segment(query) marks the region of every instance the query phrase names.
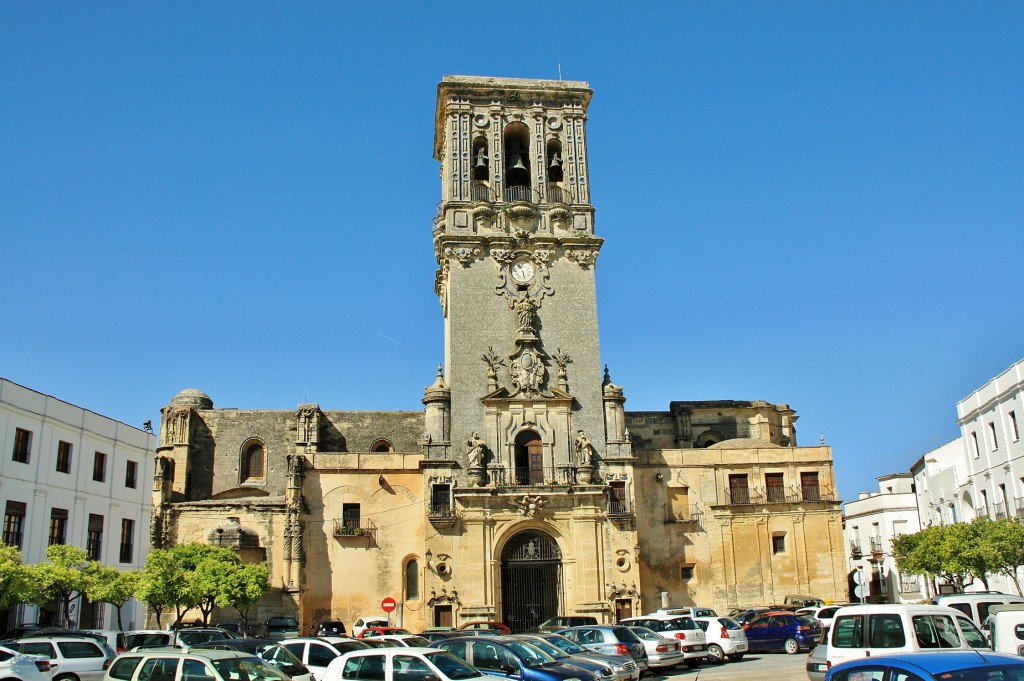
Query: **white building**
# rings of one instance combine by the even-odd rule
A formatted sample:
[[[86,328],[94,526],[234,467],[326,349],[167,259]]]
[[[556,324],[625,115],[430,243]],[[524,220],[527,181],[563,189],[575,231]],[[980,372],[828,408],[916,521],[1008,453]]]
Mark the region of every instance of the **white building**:
[[[1021,360],[958,403],[957,412],[965,449],[967,470],[967,487],[962,494],[965,521],[980,515],[988,515],[994,519],[1019,516],[1024,502],[1024,444],[1020,439],[1021,421],[1024,417],[1024,360]]]
[[[863,598],[868,602],[886,602],[891,603],[914,602],[922,599],[922,580],[916,575],[901,575],[891,554],[891,540],[900,535],[920,531],[918,508],[913,476],[908,473],[897,473],[878,477],[879,492],[861,492],[857,500],[845,503],[844,536],[848,551],[850,575],[862,573],[869,589]],[[854,602],[860,599],[851,590],[850,599]]]
[[[3,542],[20,547],[25,563],[43,562],[48,545],[58,543],[74,544],[87,549],[91,556],[102,563],[126,570],[141,568],[147,557],[155,444],[155,435],[0,378],[0,507],[4,511]],[[21,622],[58,623],[60,615],[55,607],[20,606],[0,613],[0,632]],[[80,627],[116,628],[117,618],[111,605],[97,604],[84,606],[75,616]],[[144,609],[132,600],[121,612],[125,627],[144,624]]]
[[[964,454],[963,439],[959,437],[925,454],[910,467],[914,479],[921,528],[936,525],[946,525],[959,522],[966,517],[961,504],[961,494],[967,486],[968,475],[966,458]]]

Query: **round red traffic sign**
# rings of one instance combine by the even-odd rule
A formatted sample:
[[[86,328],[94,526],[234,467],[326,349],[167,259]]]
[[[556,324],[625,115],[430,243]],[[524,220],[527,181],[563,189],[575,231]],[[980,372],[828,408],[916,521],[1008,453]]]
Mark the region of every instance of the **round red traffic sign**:
[[[384,611],[389,613],[395,610],[397,606],[395,599],[391,597],[386,597],[381,603],[381,607]]]

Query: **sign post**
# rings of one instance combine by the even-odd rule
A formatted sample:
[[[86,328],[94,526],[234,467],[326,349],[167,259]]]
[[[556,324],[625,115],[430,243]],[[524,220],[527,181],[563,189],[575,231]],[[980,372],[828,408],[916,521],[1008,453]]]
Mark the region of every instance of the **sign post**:
[[[391,597],[385,597],[381,603],[381,607],[384,612],[388,613],[389,627],[391,624],[391,613],[396,609],[397,605],[396,600]]]

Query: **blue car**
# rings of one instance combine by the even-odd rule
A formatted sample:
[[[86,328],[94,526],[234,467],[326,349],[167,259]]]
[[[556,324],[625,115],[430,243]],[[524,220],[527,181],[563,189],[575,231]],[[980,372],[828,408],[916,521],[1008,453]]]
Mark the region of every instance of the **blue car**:
[[[794,655],[802,650],[812,650],[816,645],[821,635],[821,624],[812,617],[800,615],[785,611],[764,612],[743,626],[746,632],[749,652],[783,652]]]
[[[963,650],[944,652],[921,652],[869,657],[846,662],[833,667],[826,675],[825,681],[943,681],[985,681],[997,679],[1001,681],[1024,681],[1024,658],[1007,654]]]
[[[513,678],[517,681],[600,681],[597,675],[581,668],[560,662],[538,648],[524,641],[506,636],[475,636],[452,638],[434,642],[430,646],[447,651],[468,663],[485,674]]]

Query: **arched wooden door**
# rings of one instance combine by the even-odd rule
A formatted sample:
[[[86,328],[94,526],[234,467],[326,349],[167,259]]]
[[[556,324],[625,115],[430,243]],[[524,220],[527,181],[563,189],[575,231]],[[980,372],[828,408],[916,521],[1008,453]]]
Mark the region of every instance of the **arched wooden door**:
[[[526,430],[519,433],[515,440],[515,479],[517,484],[524,485],[542,484],[544,480],[543,451],[543,445],[540,435],[533,431]]]

